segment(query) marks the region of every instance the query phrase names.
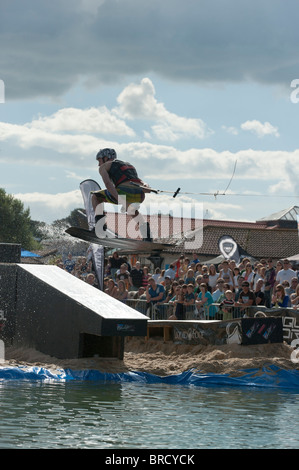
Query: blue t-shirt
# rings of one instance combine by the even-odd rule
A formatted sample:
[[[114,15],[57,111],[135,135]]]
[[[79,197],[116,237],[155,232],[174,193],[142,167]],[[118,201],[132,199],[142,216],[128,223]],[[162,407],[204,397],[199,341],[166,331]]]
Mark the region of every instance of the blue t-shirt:
[[[149,290],[150,291],[148,291],[151,298],[155,298],[155,297],[159,296],[160,293],[163,292],[163,296],[161,300],[160,298],[160,301],[165,299],[165,290],[163,285],[157,283],[155,291],[150,285]],[[155,301],[151,301],[154,303],[158,302],[156,299]]]
[[[212,296],[210,292],[208,290],[204,295],[207,299],[207,300],[203,306],[209,317],[214,317],[216,312],[216,309],[214,305],[211,305],[214,301]],[[202,297],[202,292],[200,292],[198,297],[199,297],[200,301]]]

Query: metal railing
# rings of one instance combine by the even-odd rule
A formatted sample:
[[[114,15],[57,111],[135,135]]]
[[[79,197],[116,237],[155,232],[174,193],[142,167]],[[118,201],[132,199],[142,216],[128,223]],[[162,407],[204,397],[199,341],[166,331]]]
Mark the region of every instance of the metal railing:
[[[258,310],[265,311],[270,310],[263,306],[255,306],[242,308],[240,307],[232,307],[226,311],[221,309],[219,303],[213,303],[206,307],[198,310],[195,305],[188,306],[184,306],[184,319],[189,320],[231,320],[244,317],[245,316],[252,316],[249,314]],[[172,303],[149,303],[144,299],[127,299],[125,303],[132,308],[148,317],[152,320],[166,320],[175,315],[176,306]]]
[[[147,316],[152,320],[166,320],[175,315],[176,304],[172,303],[161,302],[155,303],[150,302],[150,303],[143,299],[127,299],[126,304],[132,308]],[[198,310],[195,305],[183,306],[183,315],[184,319],[188,320],[197,319],[215,319],[216,304],[212,304],[207,308]]]

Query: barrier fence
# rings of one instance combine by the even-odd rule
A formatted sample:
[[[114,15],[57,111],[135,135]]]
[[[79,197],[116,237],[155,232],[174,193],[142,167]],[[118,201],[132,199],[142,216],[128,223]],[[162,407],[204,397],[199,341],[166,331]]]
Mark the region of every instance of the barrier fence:
[[[239,308],[241,307],[231,307],[226,310],[221,309],[219,303],[212,303],[207,307],[201,308],[198,310],[195,305],[184,305],[182,309],[183,319],[187,320],[191,320],[195,319],[200,320],[226,320],[239,318],[248,314],[251,307]],[[175,315],[177,304],[171,303],[149,303],[144,299],[127,299],[126,304],[137,311],[147,316],[152,320],[166,320]],[[266,307],[261,307],[262,311]]]

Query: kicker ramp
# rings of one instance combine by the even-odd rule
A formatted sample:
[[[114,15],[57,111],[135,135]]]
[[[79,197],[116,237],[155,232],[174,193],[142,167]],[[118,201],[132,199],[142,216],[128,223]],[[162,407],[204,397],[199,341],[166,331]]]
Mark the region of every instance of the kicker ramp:
[[[13,345],[34,348],[43,353],[59,358],[69,358],[88,357],[96,355],[100,357],[123,357],[124,336],[147,336],[147,317],[101,291],[59,268],[55,266],[16,264],[15,313],[15,322],[13,338]]]

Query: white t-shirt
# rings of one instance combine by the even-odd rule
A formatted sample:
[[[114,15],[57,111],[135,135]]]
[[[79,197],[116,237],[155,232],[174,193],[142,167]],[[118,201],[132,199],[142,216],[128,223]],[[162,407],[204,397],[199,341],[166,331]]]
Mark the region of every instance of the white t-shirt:
[[[219,277],[219,273],[214,274],[216,275],[209,275],[209,284],[213,289],[216,286],[218,277]]]
[[[290,269],[283,269],[278,272],[276,277],[276,281],[280,284],[284,281],[288,281],[291,286],[291,279],[294,277],[296,277],[296,273],[294,270]]]

